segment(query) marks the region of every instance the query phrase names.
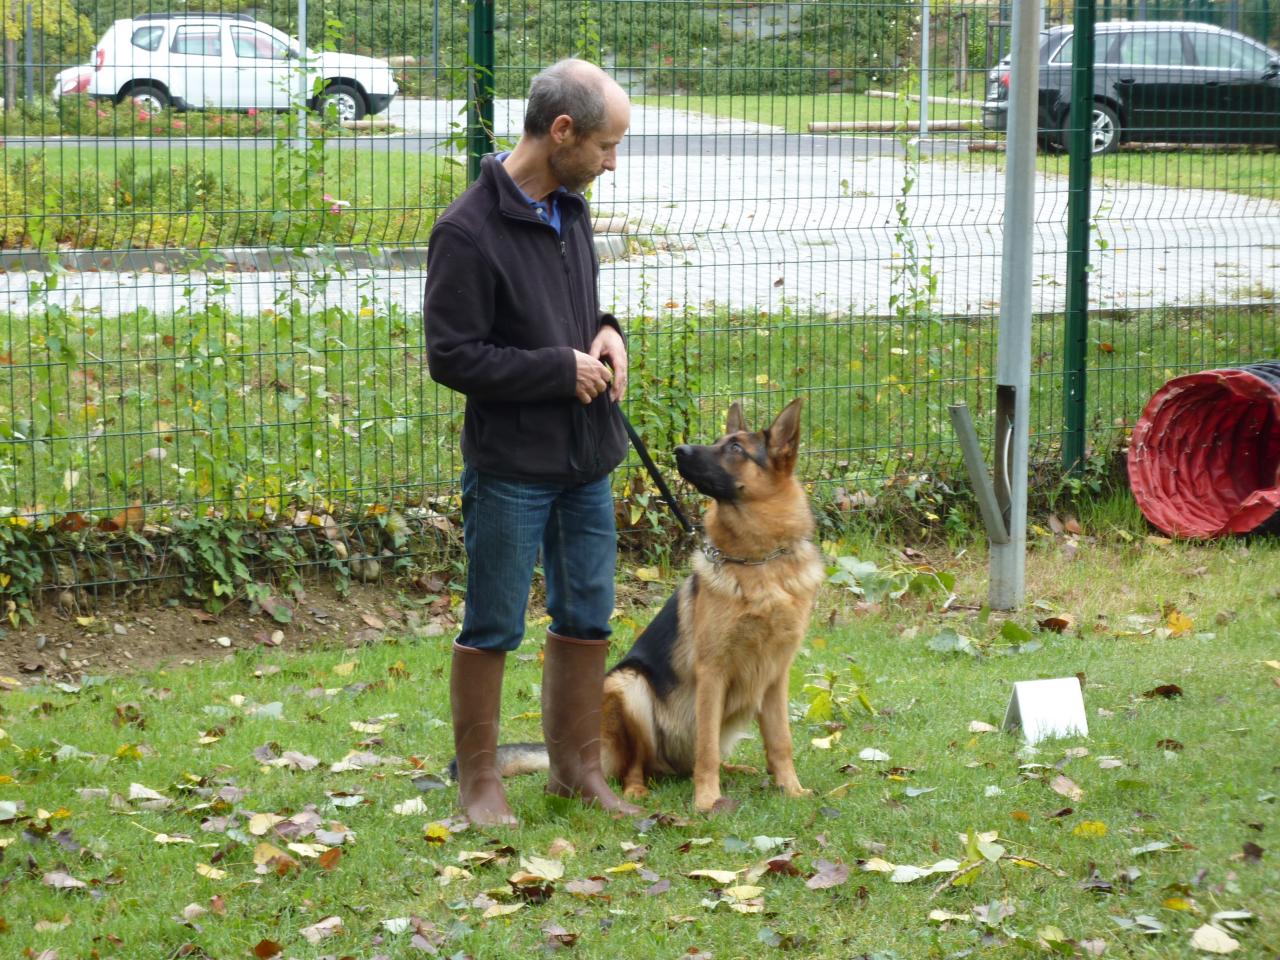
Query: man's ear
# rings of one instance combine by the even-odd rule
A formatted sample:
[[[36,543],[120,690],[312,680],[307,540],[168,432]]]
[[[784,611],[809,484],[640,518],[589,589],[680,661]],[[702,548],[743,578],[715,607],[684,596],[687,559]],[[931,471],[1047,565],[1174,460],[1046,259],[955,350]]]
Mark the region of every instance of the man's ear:
[[[560,114],[553,120],[549,129],[549,134],[555,144],[560,145],[571,139],[574,134],[572,118],[566,114]]]

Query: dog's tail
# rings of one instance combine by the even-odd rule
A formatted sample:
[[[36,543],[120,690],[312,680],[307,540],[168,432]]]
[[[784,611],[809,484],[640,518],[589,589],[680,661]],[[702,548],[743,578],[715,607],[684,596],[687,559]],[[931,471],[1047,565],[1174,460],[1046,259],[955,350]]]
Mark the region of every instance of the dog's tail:
[[[496,760],[499,773],[503,778],[549,770],[549,758],[545,745],[540,743],[499,744],[496,753]],[[455,756],[448,764],[448,777],[455,782],[458,776],[457,760]]]

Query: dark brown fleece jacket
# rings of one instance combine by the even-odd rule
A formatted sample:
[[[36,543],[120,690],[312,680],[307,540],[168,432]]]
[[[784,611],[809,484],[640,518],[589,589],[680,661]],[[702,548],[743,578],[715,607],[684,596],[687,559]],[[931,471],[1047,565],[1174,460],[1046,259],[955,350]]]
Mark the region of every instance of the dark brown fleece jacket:
[[[439,218],[430,237],[423,320],[432,379],[466,396],[462,444],[463,458],[476,469],[506,477],[572,485],[598,479],[611,471],[624,458],[627,442],[616,405],[606,391],[586,406],[576,398],[574,349],[586,352],[603,324],[619,325],[613,316],[599,310],[597,261],[586,200],[578,194],[559,193],[561,234],[538,218],[494,155],[483,158],[480,176]]]

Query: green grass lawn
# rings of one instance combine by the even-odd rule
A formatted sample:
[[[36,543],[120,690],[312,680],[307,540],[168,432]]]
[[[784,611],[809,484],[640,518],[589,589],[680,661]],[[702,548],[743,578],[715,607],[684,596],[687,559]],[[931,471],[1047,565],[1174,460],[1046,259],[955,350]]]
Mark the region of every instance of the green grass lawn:
[[[779,127],[790,133],[808,133],[810,122],[861,121],[902,121],[919,119],[920,103],[903,95],[888,98],[849,93],[807,96],[733,95],[698,97],[674,96],[650,96],[637,98],[635,102],[644,105],[679,109],[720,117],[728,117]],[[942,97],[972,99],[966,91],[954,92],[945,82],[935,85],[929,111],[930,120],[981,120],[980,108],[941,102]]]
[[[1127,151],[1094,158],[1092,180],[1096,187],[1145,184],[1183,189],[1224,190],[1274,201],[1280,196],[1280,152],[1238,152],[1226,153],[1198,150],[1170,152]],[[1037,168],[1045,175],[1067,178],[1069,174],[1069,156],[1064,152],[1041,153],[1037,157]],[[972,153],[964,156],[959,162],[1004,168],[1006,160],[1002,153]]]
[[[643,819],[618,819],[544,796],[538,775],[510,785],[520,829],[464,830],[453,819],[456,791],[439,780],[451,752],[447,695],[448,637],[293,653],[250,648],[217,662],[56,686],[0,680],[0,951],[11,957],[295,957],[535,957],[553,940],[583,958],[775,956],[913,958],[973,955],[1194,957],[1193,934],[1225,910],[1217,925],[1240,945],[1234,956],[1270,959],[1280,947],[1280,904],[1275,885],[1277,704],[1280,547],[1266,539],[1197,546],[1147,538],[1123,508],[1082,517],[1084,532],[1069,554],[1064,539],[1032,526],[1026,610],[1011,617],[1027,636],[983,611],[986,569],[980,556],[931,558],[958,576],[956,605],[916,598],[867,608],[829,586],[791,681],[799,776],[815,795],[788,801],[750,771],[726,774],[725,788],[741,807],[714,819],[694,814],[688,781],[656,784]],[[1025,748],[1014,735],[997,732],[1014,680],[1081,676],[1090,734]],[[504,740],[538,739],[539,623],[534,622],[504,686]],[[929,643],[945,629],[970,637],[982,655],[937,652]],[[887,548],[861,543],[827,547],[888,565],[895,562]],[[636,609],[617,618],[623,642],[652,612]],[[911,882],[896,882],[887,865],[938,870]],[[733,760],[762,769],[760,743],[750,740]],[[822,686],[834,695],[830,718],[813,705]],[[1061,634],[1036,625],[1062,613],[1072,620]],[[854,678],[877,715],[856,704]]]
[[[331,142],[305,160],[296,152],[233,142],[215,147],[169,140],[65,146],[6,146],[5,161],[14,178],[12,190],[40,191],[23,197],[26,218],[38,217],[58,245],[84,248],[199,247],[238,245],[292,245],[325,242],[364,245],[376,243],[425,244],[437,214],[465,187],[465,168],[426,152],[365,150],[349,139]],[[28,225],[25,244],[33,244],[36,228]]]

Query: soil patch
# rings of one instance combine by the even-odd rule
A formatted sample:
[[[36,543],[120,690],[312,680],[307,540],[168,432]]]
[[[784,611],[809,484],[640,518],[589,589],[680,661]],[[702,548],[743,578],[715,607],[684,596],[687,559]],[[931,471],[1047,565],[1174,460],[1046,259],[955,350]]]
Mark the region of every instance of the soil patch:
[[[457,625],[446,596],[427,602],[410,600],[393,584],[353,584],[344,596],[331,583],[308,583],[304,597],[295,604],[291,623],[283,624],[241,602],[214,616],[196,606],[166,603],[149,606],[102,601],[95,609],[63,610],[53,603],[35,610],[35,623],[8,630],[0,640],[0,674],[30,685],[44,680],[67,681],[86,675],[113,674],[147,670],[163,665],[188,665],[253,648],[309,649],[328,646],[357,646],[377,641],[387,632],[425,636],[451,634]]]
[[[396,582],[353,583],[344,595],[330,582],[308,582],[304,598],[293,604],[292,622],[283,625],[245,603],[236,603],[215,617],[200,607],[173,602],[141,603],[102,601],[94,608],[63,609],[53,602],[34,610],[35,623],[4,631],[0,639],[0,677],[13,678],[26,685],[49,681],[71,682],[85,675],[115,675],[222,658],[233,652],[262,648],[302,650],[330,647],[356,647],[380,641],[385,634],[422,637],[454,636],[462,610],[447,594],[422,594],[416,599]],[[664,600],[670,585],[619,582],[617,604],[641,614]],[[541,595],[535,583],[529,615],[541,614]]]

